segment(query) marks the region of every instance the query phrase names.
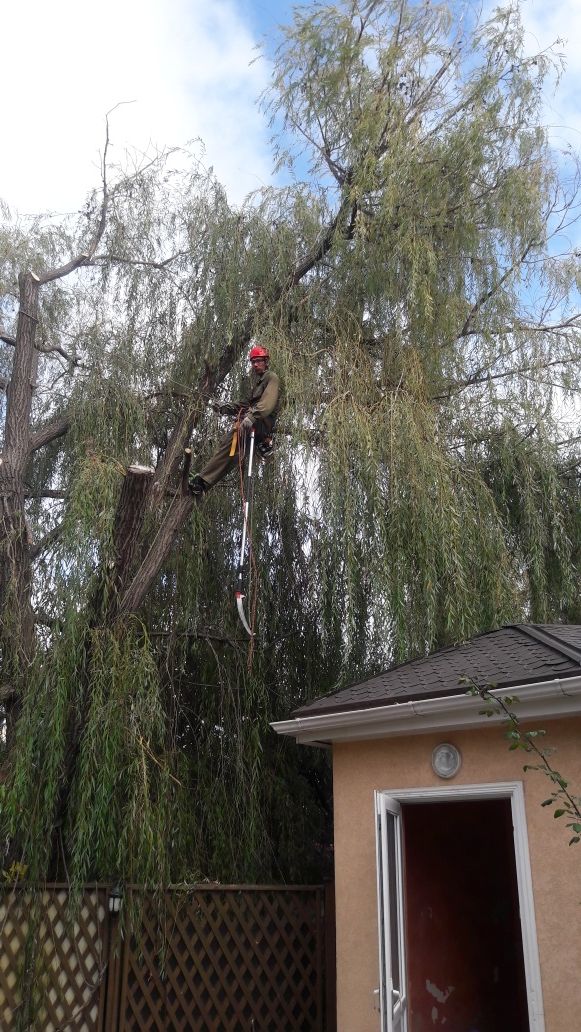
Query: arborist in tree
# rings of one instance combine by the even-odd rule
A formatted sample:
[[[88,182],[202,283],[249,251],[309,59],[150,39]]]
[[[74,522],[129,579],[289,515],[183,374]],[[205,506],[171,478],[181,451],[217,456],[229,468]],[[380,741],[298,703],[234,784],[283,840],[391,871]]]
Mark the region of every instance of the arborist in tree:
[[[280,402],[280,383],[277,374],[269,369],[270,354],[267,348],[255,344],[251,349],[248,356],[252,371],[252,386],[248,398],[236,402],[212,403],[214,408],[221,414],[236,417],[235,428],[222,438],[216,451],[199,474],[192,475],[189,480],[190,491],[195,496],[202,496],[239,463],[239,449],[244,450],[245,441],[251,430],[255,430],[255,448],[263,458],[267,458],[273,451],[273,432]]]

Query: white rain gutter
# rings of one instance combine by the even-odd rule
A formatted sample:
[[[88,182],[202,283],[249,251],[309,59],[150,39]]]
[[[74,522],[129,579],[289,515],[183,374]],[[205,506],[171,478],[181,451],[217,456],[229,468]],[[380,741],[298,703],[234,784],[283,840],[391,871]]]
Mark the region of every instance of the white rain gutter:
[[[458,695],[411,701],[340,712],[306,716],[270,723],[277,734],[294,737],[298,743],[324,746],[332,742],[372,739],[468,728],[481,728],[487,724],[500,724],[505,718],[504,713],[487,718],[480,713],[487,705],[480,697],[463,693]],[[519,699],[515,709],[520,721],[563,718],[581,715],[581,674],[573,677],[492,690],[492,694],[501,698],[508,696]]]

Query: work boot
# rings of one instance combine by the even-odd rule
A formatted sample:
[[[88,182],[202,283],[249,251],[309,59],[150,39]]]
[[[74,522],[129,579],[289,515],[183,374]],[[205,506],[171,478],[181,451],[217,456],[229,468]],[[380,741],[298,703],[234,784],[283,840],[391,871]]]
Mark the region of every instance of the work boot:
[[[204,481],[202,477],[198,475],[194,475],[189,478],[188,485],[190,493],[195,497],[201,498],[209,489],[209,485]]]
[[[270,438],[264,438],[257,442],[256,447],[262,459],[266,460],[273,454],[274,448],[274,443],[273,438],[269,437]]]

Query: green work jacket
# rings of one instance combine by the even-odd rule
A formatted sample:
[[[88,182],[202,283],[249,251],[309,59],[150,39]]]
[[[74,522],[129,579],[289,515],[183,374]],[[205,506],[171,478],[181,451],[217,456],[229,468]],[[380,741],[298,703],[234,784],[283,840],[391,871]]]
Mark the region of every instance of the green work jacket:
[[[274,423],[280,407],[280,383],[279,378],[273,370],[266,370],[263,374],[255,379],[254,376],[250,395],[245,399],[236,403],[240,408],[245,408],[255,421],[267,419]]]

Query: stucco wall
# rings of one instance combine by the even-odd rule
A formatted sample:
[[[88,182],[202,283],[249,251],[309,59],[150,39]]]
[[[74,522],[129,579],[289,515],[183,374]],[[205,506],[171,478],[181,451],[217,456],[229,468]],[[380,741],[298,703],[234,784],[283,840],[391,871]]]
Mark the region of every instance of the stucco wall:
[[[374,789],[390,790],[523,780],[543,991],[546,1032],[572,1032],[580,1026],[581,996],[581,845],[568,847],[568,833],[562,820],[554,820],[551,809],[539,805],[551,792],[549,781],[538,772],[523,773],[524,753],[509,751],[501,729],[491,727],[480,730],[334,745],[333,751],[336,873],[338,1032],[378,1032],[379,1022],[372,993],[378,985],[378,961],[374,805]],[[540,723],[549,731],[544,744],[558,748],[552,763],[581,795],[581,719]],[[431,754],[436,743],[449,740],[461,749],[463,761],[459,775],[445,783],[431,771]]]

